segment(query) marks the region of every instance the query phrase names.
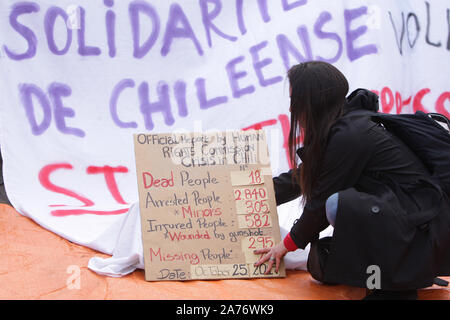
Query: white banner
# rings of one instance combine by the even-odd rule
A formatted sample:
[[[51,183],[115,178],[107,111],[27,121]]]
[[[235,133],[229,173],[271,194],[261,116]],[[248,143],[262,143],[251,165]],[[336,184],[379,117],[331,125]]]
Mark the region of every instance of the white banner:
[[[450,117],[450,3],[446,0],[366,0],[331,1],[319,0],[188,0],[172,1],[55,0],[23,1],[1,0],[0,7],[0,108],[1,117],[0,144],[4,162],[4,177],[8,196],[15,208],[44,227],[74,242],[108,253],[113,251],[118,235],[115,224],[138,199],[132,133],[145,133],[263,128],[269,137],[273,175],[288,170],[287,141],[289,129],[289,93],[286,73],[290,66],[306,60],[323,60],[335,64],[347,77],[353,90],[362,86],[379,93],[382,111],[392,113],[411,113],[417,110],[437,111]],[[280,216],[280,222],[290,224],[292,219]]]

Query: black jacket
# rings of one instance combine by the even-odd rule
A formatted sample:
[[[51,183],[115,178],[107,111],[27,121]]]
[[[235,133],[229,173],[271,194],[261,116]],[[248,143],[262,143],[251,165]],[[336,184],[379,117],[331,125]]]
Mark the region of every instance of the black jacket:
[[[368,276],[366,270],[369,265],[378,265],[384,273],[383,288],[398,289],[422,287],[430,285],[436,275],[450,274],[450,218],[449,201],[432,180],[427,170],[417,157],[398,139],[381,126],[370,120],[378,109],[377,96],[366,90],[357,90],[349,96],[343,116],[338,119],[331,130],[320,175],[311,199],[306,203],[301,216],[294,224],[291,230],[291,237],[299,248],[305,248],[307,244],[318,238],[320,232],[329,226],[325,211],[325,203],[328,197],[334,193],[339,192],[338,212],[333,237],[332,253],[327,261],[328,277],[330,282],[342,283],[364,287]],[[277,205],[297,198],[301,192],[300,187],[292,182],[292,170],[273,179]],[[435,228],[436,234],[430,233],[430,221],[439,215],[441,226]],[[421,238],[420,232],[429,232]],[[436,258],[442,262],[435,266]],[[439,251],[442,257],[435,257]],[[301,149],[297,152],[301,158]]]

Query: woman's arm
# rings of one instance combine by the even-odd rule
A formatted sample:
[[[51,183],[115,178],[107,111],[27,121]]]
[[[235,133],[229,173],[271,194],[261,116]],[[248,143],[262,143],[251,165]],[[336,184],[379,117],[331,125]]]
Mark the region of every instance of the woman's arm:
[[[293,179],[294,170],[292,169],[287,172],[281,174],[277,177],[274,177],[273,180],[276,202],[277,206],[295,199],[301,195],[301,188]]]
[[[308,199],[301,216],[292,227],[290,231],[290,236],[298,248],[304,249],[308,243],[318,238],[320,232],[327,228],[329,224],[326,216],[325,205],[327,199],[333,194],[355,186],[364,170],[372,157],[375,144],[373,140],[374,138],[370,129],[359,129],[354,126],[343,123],[332,137],[326,149],[321,172],[315,186],[311,199]]]

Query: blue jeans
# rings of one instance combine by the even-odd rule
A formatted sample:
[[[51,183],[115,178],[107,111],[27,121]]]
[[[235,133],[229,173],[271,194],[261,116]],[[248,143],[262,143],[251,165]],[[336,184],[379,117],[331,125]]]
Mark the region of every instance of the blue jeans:
[[[334,193],[327,199],[325,204],[326,214],[329,223],[334,227],[335,225],[336,217],[337,213],[338,201],[339,196],[338,193]]]

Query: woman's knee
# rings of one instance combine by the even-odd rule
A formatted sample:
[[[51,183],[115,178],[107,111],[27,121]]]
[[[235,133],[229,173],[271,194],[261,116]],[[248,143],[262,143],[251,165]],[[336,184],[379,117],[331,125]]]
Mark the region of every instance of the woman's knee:
[[[335,225],[336,217],[337,213],[338,201],[339,196],[338,193],[333,193],[326,201],[325,206],[327,219],[330,224],[334,227]]]

